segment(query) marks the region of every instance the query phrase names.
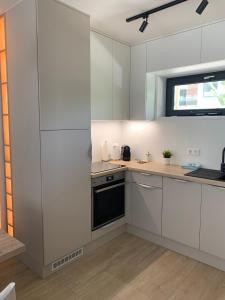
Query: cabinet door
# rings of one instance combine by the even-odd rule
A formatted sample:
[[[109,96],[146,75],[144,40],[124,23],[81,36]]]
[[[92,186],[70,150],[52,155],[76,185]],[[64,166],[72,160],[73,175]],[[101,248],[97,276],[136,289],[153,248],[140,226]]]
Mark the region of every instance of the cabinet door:
[[[45,264],[46,265],[80,247],[88,243],[91,239],[91,195],[90,172],[90,160],[89,156],[90,144],[90,133],[86,130],[72,130],[68,131],[46,131],[41,133],[42,151],[42,168],[43,210],[44,232],[44,242]]]
[[[198,64],[201,62],[201,29],[196,29],[162,38],[154,41],[150,41],[147,46],[147,66],[148,72],[154,72],[152,71],[162,70],[191,65]]]
[[[37,0],[38,8],[38,50],[40,93],[40,125],[42,130],[71,129],[88,129],[90,125],[90,32],[89,17],[58,2],[53,0]]]
[[[216,187],[205,185],[203,185],[202,190],[202,198],[201,221],[200,244],[200,250],[201,250],[224,259],[225,259],[225,219],[224,215],[225,209],[225,189],[223,188]]]
[[[158,188],[142,184],[136,183],[132,183],[130,186],[131,190],[129,202],[128,207],[129,211],[128,218],[128,222],[132,225],[137,227],[151,232],[158,235],[161,235],[161,223],[162,201],[162,190]]]
[[[194,248],[199,248],[200,215],[201,195],[201,185],[191,182],[168,178],[164,178],[163,183],[163,204],[162,227],[162,235],[167,238],[184,244],[190,246]]]
[[[146,44],[142,44],[137,46],[131,47],[131,74],[130,109],[130,120],[146,120],[146,84],[147,62],[147,48]]]
[[[113,44],[112,40],[95,32],[91,32],[91,98],[92,120],[113,120],[113,61],[112,55],[113,49]]]
[[[129,120],[129,108],[130,86],[130,47],[115,41],[113,41],[113,120]]]
[[[203,27],[202,32],[202,61],[203,63],[207,62],[223,60],[225,59],[225,54],[224,50],[225,46],[225,42],[224,38],[221,38],[221,33],[222,35],[225,31],[225,21]]]

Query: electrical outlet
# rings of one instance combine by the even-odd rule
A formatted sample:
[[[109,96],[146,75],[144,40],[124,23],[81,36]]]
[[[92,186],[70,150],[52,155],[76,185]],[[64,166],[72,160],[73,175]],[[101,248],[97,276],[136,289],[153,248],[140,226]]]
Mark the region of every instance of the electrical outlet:
[[[198,148],[188,148],[187,151],[187,155],[190,156],[200,156],[200,149]]]
[[[188,148],[187,150],[187,154],[188,156],[192,156],[192,148]]]
[[[196,156],[200,156],[200,149],[198,148],[193,148],[193,155]]]

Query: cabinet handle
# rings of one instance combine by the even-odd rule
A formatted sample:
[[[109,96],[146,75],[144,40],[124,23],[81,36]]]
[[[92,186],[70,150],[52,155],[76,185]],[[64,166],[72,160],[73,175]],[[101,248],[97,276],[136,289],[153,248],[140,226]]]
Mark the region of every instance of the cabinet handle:
[[[218,189],[219,190],[225,191],[225,187],[216,186],[212,186]]]
[[[174,181],[182,183],[189,183],[189,181],[187,181],[179,179],[173,179]]]
[[[159,189],[159,187],[155,187],[147,185],[137,183],[137,185],[143,188],[148,189]]]
[[[153,176],[153,174],[145,173],[140,173],[141,175],[146,176]]]

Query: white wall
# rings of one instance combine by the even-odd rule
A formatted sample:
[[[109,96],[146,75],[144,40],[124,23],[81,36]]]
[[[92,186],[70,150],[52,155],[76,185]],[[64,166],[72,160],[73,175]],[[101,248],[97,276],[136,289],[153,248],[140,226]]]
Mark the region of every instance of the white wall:
[[[209,119],[204,118],[200,119],[191,117],[192,118],[183,117],[185,118],[163,118],[157,121],[151,122],[137,122],[133,121],[121,122],[92,122],[92,135],[93,157],[93,161],[97,161],[101,160],[100,149],[100,144],[106,139],[109,141],[110,148],[114,142],[118,142],[121,144],[127,144],[131,146],[133,159],[145,159],[145,154],[149,151],[152,155],[154,161],[162,161],[162,150],[169,148],[174,152],[173,163],[178,164],[185,162],[199,162],[205,167],[219,169],[220,167],[223,146],[225,148],[225,119],[216,119],[213,117]],[[187,156],[187,148],[200,148],[201,153],[199,157],[193,157]]]
[[[92,160],[93,162],[100,161],[101,159],[101,145],[106,139],[108,142],[110,152],[112,149],[112,145],[115,143],[119,143],[121,146],[122,130],[122,123],[118,121],[92,121]]]
[[[152,155],[154,161],[162,161],[162,151],[167,148],[171,149],[174,154],[173,163],[178,164],[186,162],[200,162],[205,167],[219,169],[221,161],[223,147],[225,147],[225,119],[205,119],[181,117],[182,118],[163,118],[157,121],[151,122],[124,122],[123,124],[122,141],[132,147],[132,158],[145,159],[145,153],[149,151]],[[199,157],[191,157],[187,155],[187,148],[200,148],[201,153]]]

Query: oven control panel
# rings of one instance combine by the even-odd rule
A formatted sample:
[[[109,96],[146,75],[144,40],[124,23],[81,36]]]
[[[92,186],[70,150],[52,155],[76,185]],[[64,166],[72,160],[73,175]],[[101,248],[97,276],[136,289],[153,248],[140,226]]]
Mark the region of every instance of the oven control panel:
[[[123,179],[125,179],[125,172],[117,172],[119,173],[115,173],[110,175],[105,175],[100,177],[94,178],[92,180],[92,187],[94,187],[108,183],[109,183]]]

